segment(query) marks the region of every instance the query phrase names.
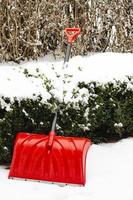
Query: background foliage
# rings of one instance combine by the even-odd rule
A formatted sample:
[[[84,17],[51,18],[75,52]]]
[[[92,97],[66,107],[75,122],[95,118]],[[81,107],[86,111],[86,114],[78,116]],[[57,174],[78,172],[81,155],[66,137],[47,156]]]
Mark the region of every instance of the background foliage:
[[[1,0],[0,3],[0,61],[6,60],[7,61],[12,60],[18,62],[25,59],[36,59],[41,56],[51,52],[55,55],[61,54],[64,51],[66,43],[63,31],[67,26],[72,27],[76,26],[81,27],[82,33],[73,51],[76,54],[85,54],[89,52],[103,52],[107,51],[118,52],[133,52],[133,32],[132,28],[133,24],[133,4],[132,0],[92,0],[62,0],[64,1],[56,0]]]

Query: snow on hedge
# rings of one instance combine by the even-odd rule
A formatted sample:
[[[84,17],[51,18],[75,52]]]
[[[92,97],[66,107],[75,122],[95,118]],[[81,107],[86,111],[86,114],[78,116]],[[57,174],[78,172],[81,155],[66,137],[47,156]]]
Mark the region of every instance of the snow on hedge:
[[[67,93],[65,101],[71,100],[72,91],[76,86],[79,81],[84,81],[87,83],[90,81],[99,81],[100,83],[104,83],[109,81],[113,81],[114,78],[120,80],[124,80],[126,75],[133,75],[133,55],[129,53],[130,54],[106,53],[100,53],[89,56],[83,56],[85,57],[78,56],[71,58],[68,67],[63,70],[63,60],[59,59],[55,60],[52,56],[47,56],[42,59],[38,61],[31,61],[19,64],[21,65],[12,63],[8,64],[6,63],[0,64],[0,96],[15,97],[33,97],[36,93],[36,95],[40,94],[46,99],[50,98],[50,94],[45,88],[42,83],[42,78],[36,78],[31,76],[27,78],[25,72],[27,69],[29,73],[33,75],[36,76],[40,74],[44,74],[47,79],[52,81],[49,83],[55,87],[51,91],[57,97],[61,99],[63,98],[62,96],[63,90],[68,92]],[[66,77],[64,87],[62,82],[65,76]]]

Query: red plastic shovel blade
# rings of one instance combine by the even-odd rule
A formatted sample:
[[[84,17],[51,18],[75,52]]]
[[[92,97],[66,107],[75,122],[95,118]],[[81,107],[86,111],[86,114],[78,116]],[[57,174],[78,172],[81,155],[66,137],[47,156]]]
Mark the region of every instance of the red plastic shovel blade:
[[[87,151],[91,143],[89,139],[85,138],[65,137],[59,136],[55,136],[52,148],[50,151],[47,147],[48,136],[37,134],[19,133],[16,138],[13,156],[10,170],[9,174],[9,178],[13,177],[18,178],[31,179],[43,181],[63,183],[70,184],[74,184],[85,185],[86,177],[86,159]]]

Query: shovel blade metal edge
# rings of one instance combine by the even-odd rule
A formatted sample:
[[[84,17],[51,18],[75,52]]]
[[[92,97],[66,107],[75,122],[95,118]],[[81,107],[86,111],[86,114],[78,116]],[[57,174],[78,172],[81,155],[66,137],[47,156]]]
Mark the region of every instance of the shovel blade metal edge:
[[[87,138],[65,137],[59,136],[55,136],[53,145],[51,150],[47,149],[48,136],[40,134],[18,133],[15,142],[14,151],[9,174],[9,178],[17,178],[37,180],[49,182],[70,184],[83,185],[84,187],[86,180],[86,158],[88,149],[91,145],[91,141]]]

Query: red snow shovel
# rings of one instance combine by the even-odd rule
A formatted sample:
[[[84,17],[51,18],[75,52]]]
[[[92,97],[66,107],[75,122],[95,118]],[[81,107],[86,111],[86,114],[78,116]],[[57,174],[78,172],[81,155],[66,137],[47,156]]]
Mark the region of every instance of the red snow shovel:
[[[92,142],[89,139],[85,138],[70,137],[56,136],[55,130],[57,117],[57,113],[56,112],[53,122],[51,131],[48,136],[41,134],[18,133],[16,138],[13,155],[11,166],[9,174],[9,178],[21,178],[26,180],[29,179],[40,181],[46,181],[54,183],[72,184],[81,185],[85,185],[86,177],[86,161],[87,151]],[[68,45],[66,54],[65,59],[65,64],[69,59],[70,51],[72,42],[74,42],[78,36],[80,32],[80,28],[67,28],[65,30],[67,37],[68,41]]]

